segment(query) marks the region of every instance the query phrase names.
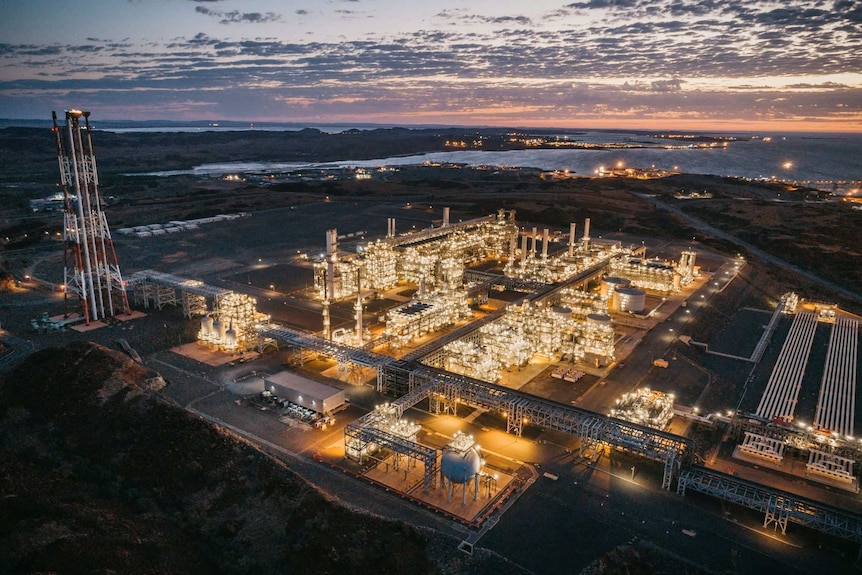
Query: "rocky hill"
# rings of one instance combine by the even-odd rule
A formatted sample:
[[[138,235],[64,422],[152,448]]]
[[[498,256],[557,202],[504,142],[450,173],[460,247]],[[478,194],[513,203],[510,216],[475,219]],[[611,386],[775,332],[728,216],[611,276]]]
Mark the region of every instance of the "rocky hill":
[[[429,558],[427,537],[409,526],[358,514],[331,502],[283,466],[224,431],[195,418],[157,393],[163,379],[118,353],[91,343],[71,343],[64,347],[37,351],[0,384],[0,564],[5,573],[430,573],[438,569]]]

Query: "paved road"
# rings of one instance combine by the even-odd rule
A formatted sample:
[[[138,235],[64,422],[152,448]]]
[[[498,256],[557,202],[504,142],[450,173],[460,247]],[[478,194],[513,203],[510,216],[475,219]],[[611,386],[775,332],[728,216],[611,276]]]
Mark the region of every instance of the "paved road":
[[[775,535],[762,527],[762,517],[724,507],[714,499],[679,496],[660,489],[661,469],[630,457],[615,455],[611,460],[604,458],[595,465],[572,455],[556,457],[541,468],[558,476],[557,480],[542,477],[513,507],[500,523],[479,543],[541,574],[579,572],[593,560],[616,546],[643,539],[688,562],[703,566],[715,572],[740,574],[781,573],[788,575],[807,573],[845,573],[852,568],[848,560],[820,549],[813,540],[799,537],[795,540]],[[695,531],[694,537],[683,534],[683,529]],[[632,481],[632,465],[636,473]]]

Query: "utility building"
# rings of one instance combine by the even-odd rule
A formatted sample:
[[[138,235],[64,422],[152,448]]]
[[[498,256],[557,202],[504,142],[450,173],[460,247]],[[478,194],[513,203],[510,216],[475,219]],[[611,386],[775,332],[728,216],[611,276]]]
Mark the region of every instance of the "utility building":
[[[345,394],[343,390],[309,379],[287,371],[264,377],[266,390],[281,398],[324,415],[331,415],[345,404]]]

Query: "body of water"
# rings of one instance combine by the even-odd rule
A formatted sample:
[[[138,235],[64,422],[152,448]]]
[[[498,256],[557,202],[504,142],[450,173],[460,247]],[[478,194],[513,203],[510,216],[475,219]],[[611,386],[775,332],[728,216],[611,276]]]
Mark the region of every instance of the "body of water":
[[[692,173],[763,179],[773,178],[790,182],[862,182],[862,134],[788,134],[754,139],[749,135],[713,148],[679,147],[669,149],[658,146],[679,142],[654,139],[642,135],[622,132],[585,132],[568,139],[593,143],[642,143],[656,147],[613,149],[536,149],[493,152],[475,150],[442,152],[356,161],[317,163],[277,162],[238,162],[200,165],[189,170],[147,173],[166,176],[184,174],[216,176],[227,173],[276,173],[308,168],[366,167],[412,165],[428,162],[455,163],[479,166],[531,167],[546,170],[568,170],[584,176],[594,175],[600,167],[654,168]]]

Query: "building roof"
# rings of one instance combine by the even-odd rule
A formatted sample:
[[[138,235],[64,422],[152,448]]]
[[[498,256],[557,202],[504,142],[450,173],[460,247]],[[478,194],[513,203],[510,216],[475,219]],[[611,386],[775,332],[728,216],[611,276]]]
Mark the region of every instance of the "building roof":
[[[275,385],[294,390],[302,394],[322,401],[339,394],[344,393],[341,389],[309,379],[288,371],[283,371],[276,374],[267,376],[264,378],[267,385]]]

